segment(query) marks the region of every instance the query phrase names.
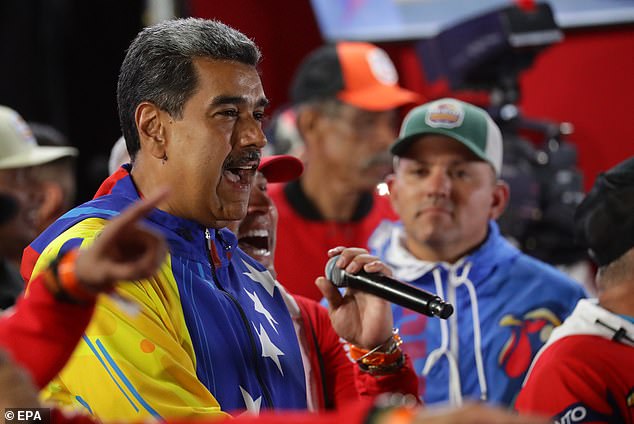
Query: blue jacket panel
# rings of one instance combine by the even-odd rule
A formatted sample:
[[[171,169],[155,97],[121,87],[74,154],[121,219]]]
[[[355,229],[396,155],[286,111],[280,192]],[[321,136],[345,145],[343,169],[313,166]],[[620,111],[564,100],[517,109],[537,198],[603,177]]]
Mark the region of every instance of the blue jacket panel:
[[[534,356],[547,339],[552,329],[571,313],[578,300],[585,296],[582,286],[554,268],[520,252],[502,237],[496,224],[490,221],[488,238],[477,250],[453,264],[423,262],[414,257],[402,246],[403,228],[401,223],[383,222],[370,239],[371,250],[393,269],[396,278],[438,295],[453,305],[456,312],[447,320],[426,317],[398,306],[393,307],[395,323],[404,339],[403,350],[413,358],[415,369],[421,378],[421,391],[424,401],[429,404],[444,402],[458,403],[464,398],[479,399],[502,405],[511,405],[520,389],[525,375]]]

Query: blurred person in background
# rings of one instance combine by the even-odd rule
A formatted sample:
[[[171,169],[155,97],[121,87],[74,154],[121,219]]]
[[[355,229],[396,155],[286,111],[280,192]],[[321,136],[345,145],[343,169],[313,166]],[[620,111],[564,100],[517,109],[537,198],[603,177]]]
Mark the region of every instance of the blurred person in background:
[[[12,296],[19,294],[24,288],[24,282],[19,276],[18,271],[23,250],[39,233],[42,220],[49,214],[51,207],[47,193],[47,184],[42,182],[40,175],[46,172],[44,168],[48,164],[58,161],[73,160],[77,155],[77,151],[74,147],[46,146],[38,146],[29,127],[17,112],[5,106],[0,106],[0,192],[14,200],[14,209],[7,221],[0,228],[0,274],[3,278],[1,284],[7,288],[7,295],[0,305],[1,309],[11,305],[16,299]]]
[[[4,246],[6,242],[0,239],[0,251],[2,254],[0,257],[0,310],[4,310],[13,305],[18,297],[24,289],[24,283],[16,267],[4,257]],[[18,199],[9,193],[4,193],[0,192],[0,236],[10,231],[4,228],[7,222],[11,222],[17,214],[19,209]]]
[[[304,142],[305,171],[299,179],[283,185],[271,187],[269,193],[278,209],[282,225],[278,230],[276,270],[290,292],[318,300],[322,295],[312,282],[323,273],[327,258],[323,253],[336,246],[366,246],[368,237],[382,219],[395,217],[387,199],[376,194],[376,187],[392,169],[388,147],[396,137],[399,118],[398,109],[418,101],[418,95],[399,86],[397,70],[385,51],[372,44],[357,42],[340,42],[315,49],[298,67],[291,86],[291,96],[299,133]]]
[[[382,222],[370,239],[371,252],[392,268],[396,278],[437,295],[454,306],[455,313],[446,320],[431,319],[399,306],[393,306],[395,325],[401,328],[404,351],[410,355],[420,379],[422,398],[426,404],[448,403],[459,406],[466,399],[486,401],[498,405],[512,406],[533,357],[545,342],[551,330],[571,313],[577,301],[585,295],[581,286],[551,266],[522,253],[501,236],[495,221],[504,210],[509,196],[508,185],[498,178],[502,167],[503,149],[501,131],[485,110],[455,99],[444,98],[424,104],[410,111],[403,122],[399,137],[392,146],[395,173],[387,179],[393,208],[400,217],[400,222]]]
[[[520,413],[542,413],[561,423],[634,423],[634,158],[630,158],[598,176],[591,190],[576,210],[575,219],[576,234],[580,244],[588,248],[591,256],[599,267],[596,278],[598,299],[579,301],[574,311],[553,333],[534,361],[515,406]]]
[[[42,193],[42,201],[39,212],[39,221],[38,234],[49,226],[59,217],[75,205],[76,187],[75,165],[76,160],[76,156],[65,156],[50,162],[40,165],[34,175]],[[38,145],[43,146],[71,147],[67,138],[55,128],[49,125],[33,122],[28,123]]]

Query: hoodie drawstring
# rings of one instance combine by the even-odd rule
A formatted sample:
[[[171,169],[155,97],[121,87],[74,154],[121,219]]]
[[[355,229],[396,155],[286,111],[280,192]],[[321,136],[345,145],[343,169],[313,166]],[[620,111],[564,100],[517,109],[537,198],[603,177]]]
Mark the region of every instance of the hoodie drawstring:
[[[469,262],[464,263],[461,274],[457,274],[458,269],[463,265],[463,260],[453,265],[441,264],[448,269],[448,290],[447,297],[444,296],[440,268],[433,269],[434,282],[438,296],[455,305],[456,297],[456,288],[463,284],[467,289],[472,308],[472,316],[474,352],[481,400],[486,401],[488,397],[488,391],[482,352],[482,342],[478,302],[474,284],[469,278],[469,273],[473,264]],[[449,368],[449,401],[451,405],[456,406],[462,405],[461,381],[457,362],[458,354],[458,307],[449,319],[450,327],[446,320],[441,320],[440,324],[441,330],[441,345],[429,354],[423,370],[423,376],[427,376],[433,367],[443,356],[447,357]]]
[[[422,374],[425,378],[438,361],[444,356],[446,357],[449,365],[449,401],[451,405],[458,406],[462,405],[461,385],[458,365],[455,355],[449,349],[449,330],[447,320],[440,320],[441,338],[441,343],[440,347],[430,352],[425,363]],[[442,285],[442,279],[439,268],[435,268],[432,273],[433,275],[437,295],[446,300]],[[458,312],[454,311],[454,317]]]

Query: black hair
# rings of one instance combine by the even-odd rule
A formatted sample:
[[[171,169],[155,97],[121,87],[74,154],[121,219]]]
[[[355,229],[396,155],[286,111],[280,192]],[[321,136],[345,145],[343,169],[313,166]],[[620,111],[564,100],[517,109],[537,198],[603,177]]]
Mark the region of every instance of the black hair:
[[[135,112],[138,105],[145,101],[151,102],[177,119],[182,117],[183,106],[196,90],[198,80],[192,59],[199,58],[234,61],[257,67],[262,55],[255,43],[242,33],[218,21],[195,18],[188,18],[165,21],[142,30],[132,42],[123,61],[118,79],[117,96],[120,123],[128,152],[133,161],[140,147],[140,142],[135,120]]]

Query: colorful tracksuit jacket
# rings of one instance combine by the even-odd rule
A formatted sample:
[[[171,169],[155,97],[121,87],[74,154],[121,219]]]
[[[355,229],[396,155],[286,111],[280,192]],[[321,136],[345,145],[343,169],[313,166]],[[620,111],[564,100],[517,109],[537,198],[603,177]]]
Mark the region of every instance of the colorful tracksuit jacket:
[[[496,224],[490,221],[488,238],[479,248],[453,264],[424,262],[413,256],[403,245],[404,235],[402,224],[384,221],[376,230],[369,242],[371,251],[393,269],[395,278],[436,294],[454,306],[455,311],[448,320],[428,317],[398,306],[393,307],[395,325],[399,328],[404,341],[402,348],[414,360],[414,368],[421,378],[419,390],[426,404],[445,402],[460,404],[464,398],[479,399],[502,405],[512,405],[534,356],[547,339],[552,329],[560,324],[572,311],[578,300],[586,295],[581,286],[550,266],[521,253],[502,237]]]
[[[557,424],[592,423],[629,424],[634,423],[634,318],[617,315],[603,308],[593,300],[580,300],[574,311],[561,326],[555,329],[547,343],[538,354],[528,374],[515,406],[519,412],[537,413],[551,417]]]
[[[165,235],[170,251],[157,274],[151,279],[119,284],[114,295],[100,297],[92,321],[66,367],[44,392],[44,398],[61,404],[79,406],[103,420],[138,420],[147,417],[185,417],[221,415],[234,411],[269,409],[306,409],[306,387],[301,355],[291,318],[277,285],[269,272],[238,248],[236,237],[228,230],[205,229],[198,224],[155,209],[144,221]],[[25,250],[22,273],[28,280],[61,252],[91,243],[108,220],[140,197],[130,176],[123,167],[103,184],[110,192],[67,212]]]

